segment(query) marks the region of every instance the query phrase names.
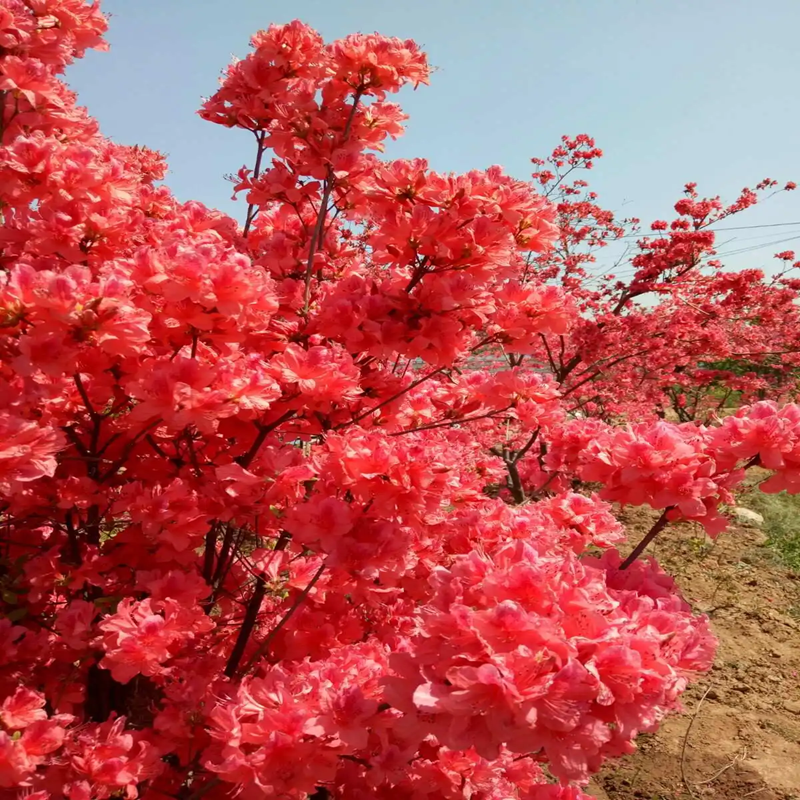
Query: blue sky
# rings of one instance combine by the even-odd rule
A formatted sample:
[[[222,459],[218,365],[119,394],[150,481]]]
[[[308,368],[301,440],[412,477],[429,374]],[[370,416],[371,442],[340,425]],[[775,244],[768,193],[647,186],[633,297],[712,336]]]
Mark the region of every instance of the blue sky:
[[[299,18],[316,27],[327,40],[360,30],[416,39],[437,69],[430,86],[401,93],[399,100],[410,117],[405,136],[386,151],[391,157],[425,157],[439,171],[460,171],[500,164],[519,178],[531,174],[530,156],[547,154],[563,134],[590,133],[607,154],[589,176],[607,208],[648,221],[667,215],[686,181],[698,181],[701,192],[733,199],[738,190],[765,177],[800,180],[798,148],[800,63],[800,2],[793,0],[673,0],[667,3],[619,0],[290,0],[104,0],[103,9],[112,15],[109,53],[91,53],[68,72],[68,81],[114,141],[151,146],[169,155],[169,184],[180,199],[197,199],[241,218],[244,204],[230,202],[230,186],[222,176],[252,162],[252,138],[203,121],[195,114],[202,97],[214,93],[220,72],[233,55],[246,56],[249,35],[271,23]],[[721,253],[760,247],[728,258],[731,267],[769,266],[773,251],[800,247],[800,191],[781,195],[730,222],[734,226],[793,222],[797,225],[725,232]]]

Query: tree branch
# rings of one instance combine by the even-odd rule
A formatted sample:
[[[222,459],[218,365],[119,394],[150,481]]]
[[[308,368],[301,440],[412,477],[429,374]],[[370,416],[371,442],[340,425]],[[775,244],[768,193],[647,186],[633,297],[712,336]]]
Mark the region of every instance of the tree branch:
[[[675,506],[668,506],[663,512],[651,529],[639,543],[625,560],[619,568],[624,571],[634,563],[646,548],[651,541],[665,528],[669,521],[667,517],[668,514]]]
[[[380,403],[354,417],[349,423],[340,425],[337,429],[352,424],[356,424],[366,417],[395,400],[430,378],[445,371],[446,367],[440,367],[413,382],[403,389]]]
[[[298,596],[293,604],[279,622],[270,632],[244,667],[243,674],[249,672],[259,658],[267,652],[269,647],[277,635],[288,622],[304,601],[324,571],[326,566],[324,561],[308,584]]]
[[[266,135],[266,131],[259,131],[255,133],[258,146],[256,160],[254,167],[253,180],[259,178],[262,159],[264,151],[264,142]],[[245,224],[243,230],[243,234],[245,238],[248,236],[250,228],[258,212],[255,205],[249,203],[247,211]]]
[[[235,459],[238,464],[246,469],[250,465],[269,434],[283,423],[295,416],[295,411],[291,410],[286,412],[278,419],[267,425],[258,424],[258,433],[254,441],[248,451]]]
[[[391,433],[390,436],[398,436],[420,431],[429,430],[445,427],[458,424],[462,424],[492,417],[498,414],[501,414],[513,407],[510,405],[502,409],[499,409],[475,416],[445,420]]]
[[[327,216],[328,206],[334,183],[333,169],[329,166],[321,199],[318,215],[309,245],[309,252],[306,267],[304,291],[304,301],[303,312],[307,317],[310,307],[311,281],[313,273],[313,264],[317,249],[322,247],[325,221]],[[363,92],[362,88],[355,91],[352,107],[344,128],[341,144],[344,144],[349,136],[352,124]]]
[[[233,649],[225,668],[224,674],[231,679],[235,675],[249,639],[254,627],[266,593],[266,577],[264,573],[260,573],[256,579],[256,584],[247,607],[244,620]]]

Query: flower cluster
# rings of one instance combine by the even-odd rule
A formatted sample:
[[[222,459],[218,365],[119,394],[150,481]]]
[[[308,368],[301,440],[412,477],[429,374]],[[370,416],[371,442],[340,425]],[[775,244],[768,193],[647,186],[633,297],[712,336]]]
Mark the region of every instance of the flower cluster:
[[[473,746],[484,758],[497,758],[504,744],[516,752],[541,752],[554,775],[565,780],[585,780],[609,756],[630,752],[630,740],[640,731],[653,730],[663,715],[672,708],[690,673],[709,668],[714,646],[704,622],[696,620],[660,570],[642,565],[634,580],[615,578],[619,562],[612,556],[582,562],[535,551],[534,545],[519,541],[500,547],[492,558],[474,553],[456,558],[450,568],[438,568],[430,577],[437,591],[410,652],[394,654],[390,700],[409,715],[416,713],[422,730],[434,729],[437,740],[457,750]]]
[[[603,153],[589,136],[564,138],[547,160],[536,158],[533,179],[556,205],[559,234],[558,246],[535,256],[530,274],[566,291],[581,317],[572,319],[568,335],[546,332],[520,351],[551,370],[582,414],[607,420],[653,418],[671,412],[681,421],[709,421],[719,409],[768,396],[780,400],[796,400],[800,320],[797,301],[800,282],[793,275],[799,264],[790,250],[774,255],[782,263],[776,275],[752,269],[735,272],[724,267],[718,256],[714,224],[747,210],[763,196],[796,188],[791,180],[779,188],[777,181],[766,178],[727,205],[718,197],[701,198],[695,183],[687,184],[671,220],[655,220],[645,234],[638,218],[621,219],[602,207],[581,174],[593,168]],[[623,238],[634,240],[613,268],[603,274],[594,267],[603,249]]]
[[[715,529],[719,507],[749,464],[775,471],[769,490],[800,484],[798,407],[760,403],[710,427],[665,423],[612,427],[609,412],[653,406],[653,387],[614,405],[614,391],[633,387],[635,369],[614,385],[636,337],[660,342],[648,357],[659,382],[668,374],[690,296],[679,267],[695,248],[710,250],[706,224],[753,202],[748,193],[732,208],[688,194],[666,244],[641,244],[635,288],[595,296],[581,288],[579,257],[558,283],[557,259],[577,240],[599,247],[618,227],[589,197],[567,205],[546,199],[564,175],[541,168],[533,185],[494,168],[457,175],[436,174],[424,160],[388,161],[379,157],[386,139],[401,134],[404,115],[387,96],[428,82],[430,67],[415,42],[358,34],[329,43],[297,20],[255,34],[250,55],[230,66],[199,114],[211,122],[248,131],[255,145],[254,166],[239,170],[234,191],[248,204],[241,224],[196,202],[179,203],[161,183],[166,162],[154,151],[111,143],[61,80],[61,71],[89,47],[102,48],[106,23],[96,4],[77,0],[2,0],[0,9],[0,794],[15,800],[224,797],[581,800],[590,775],[672,711],[688,681],[710,666],[715,640],[655,562],[624,564],[616,548],[625,536],[608,500],[650,504]],[[716,276],[705,281],[704,315],[726,309],[726,325],[690,329],[712,345],[730,328],[752,343],[752,313],[767,321],[789,316],[793,290],[785,282],[767,299],[746,289],[754,281]],[[659,340],[654,315],[621,312],[645,288],[667,292],[676,324]],[[589,168],[602,154],[586,136],[563,141],[553,169]],[[705,365],[716,381],[729,373],[749,389],[761,382],[725,365]],[[497,359],[498,369],[471,369],[484,358]]]
[[[725,418],[714,432],[713,442],[721,465],[731,468],[740,460],[755,463],[775,473],[760,485],[762,491],[769,493],[788,492],[792,494],[800,493],[800,405],[788,404],[782,407],[771,401],[764,401],[740,409],[733,415]]]

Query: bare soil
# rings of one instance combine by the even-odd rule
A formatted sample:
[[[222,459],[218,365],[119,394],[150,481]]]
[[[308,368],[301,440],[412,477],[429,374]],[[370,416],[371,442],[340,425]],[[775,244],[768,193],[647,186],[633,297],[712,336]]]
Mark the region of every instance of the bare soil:
[[[663,532],[649,550],[678,581],[686,597],[699,612],[708,614],[720,643],[715,666],[709,674],[684,695],[685,713],[667,719],[656,735],[640,736],[638,753],[609,764],[589,790],[601,800],[800,800],[800,577],[777,564],[760,529],[736,526],[711,543],[696,525],[680,525]],[[634,509],[623,516],[634,543],[656,518],[646,510]]]

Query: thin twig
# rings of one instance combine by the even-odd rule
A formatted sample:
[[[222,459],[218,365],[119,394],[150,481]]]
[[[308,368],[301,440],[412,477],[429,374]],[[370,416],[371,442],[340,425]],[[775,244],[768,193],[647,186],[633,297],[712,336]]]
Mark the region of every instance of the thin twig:
[[[310,307],[311,295],[311,281],[313,273],[313,264],[317,249],[322,247],[324,236],[324,230],[328,209],[328,205],[334,186],[335,178],[333,168],[329,167],[328,175],[326,178],[320,203],[318,215],[309,245],[309,250],[306,267],[304,291],[304,299],[303,314],[308,315]],[[347,141],[356,112],[363,93],[363,89],[357,89],[354,95],[353,103],[342,136],[342,145]]]
[[[218,777],[214,777],[212,780],[205,784],[195,792],[189,796],[186,800],[198,800],[212,789],[222,783],[222,779]]]
[[[352,424],[356,424],[366,417],[388,404],[399,398],[425,381],[437,375],[445,372],[449,369],[456,369],[456,367],[442,366],[430,372],[413,382],[385,400],[374,406],[362,412],[348,422],[335,427],[334,430],[338,430]],[[474,353],[483,347],[493,342],[494,338],[490,336],[481,341],[470,349],[469,353]],[[406,363],[401,379],[413,361],[410,357]]]
[[[304,300],[303,313],[308,314],[310,306],[311,283],[314,259],[318,245],[318,241],[322,239],[324,225],[327,214],[327,209],[333,187],[333,175],[331,169],[330,173],[326,179],[321,199],[319,212],[309,245],[309,252],[306,267],[304,289]]]
[[[721,768],[710,777],[704,780],[692,782],[694,786],[699,786],[711,783],[719,777],[725,772],[746,758],[747,752],[746,748],[743,748],[742,752],[733,758],[734,759]]]
[[[501,409],[493,410],[479,415],[475,415],[471,417],[455,418],[422,425],[412,428],[394,432],[388,435],[394,437],[420,431],[429,430],[486,419],[505,412],[511,409],[511,405]]]
[[[88,393],[81,379],[80,373],[76,372],[74,375],[74,381],[87,411],[91,419],[95,421],[101,418],[101,416],[94,408],[88,396]]]
[[[682,780],[687,791],[694,800],[696,800],[696,796],[689,781],[686,779],[685,765],[686,750],[690,734],[704,701],[711,690],[712,686],[709,686],[701,698],[691,718],[683,740],[681,752],[680,767]]]
[[[548,478],[543,485],[537,489],[529,496],[528,500],[530,501],[537,500],[547,489],[552,482],[557,478],[559,474],[558,472],[553,472]]]
[[[548,359],[549,364],[554,375],[558,374],[558,369],[556,366],[549,344],[545,335],[540,333],[539,335],[545,347],[546,352]]]
[[[323,561],[323,563],[286,613],[260,644],[253,655],[244,667],[243,674],[249,672],[259,658],[267,652],[269,647],[276,636],[298,609],[310,592],[325,570],[326,565]]]
[[[447,367],[441,367],[433,371],[416,380],[400,391],[378,404],[364,411],[355,417],[348,423],[336,427],[344,427],[348,424],[356,424],[366,417],[388,404],[392,402],[425,381],[444,371]]]
[[[260,131],[255,134],[257,142],[257,153],[253,176],[253,181],[257,180],[260,174],[261,163],[265,149],[264,144],[266,135],[266,131]],[[246,219],[242,235],[246,238],[257,213],[256,205],[249,204],[246,215]]]
[[[161,423],[161,419],[155,419],[149,423],[146,427],[138,432],[126,445],[123,450],[121,455],[111,465],[105,473],[97,478],[99,484],[116,475],[118,471],[122,468],[135,447],[146,434]]]

